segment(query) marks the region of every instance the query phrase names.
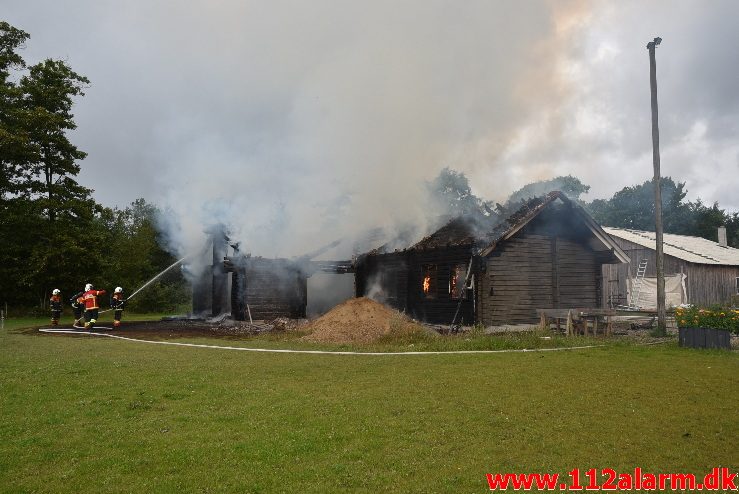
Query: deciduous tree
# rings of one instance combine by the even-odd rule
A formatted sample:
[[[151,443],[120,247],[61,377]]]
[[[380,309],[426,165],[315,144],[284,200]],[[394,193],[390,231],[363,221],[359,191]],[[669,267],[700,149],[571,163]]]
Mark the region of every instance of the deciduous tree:
[[[581,195],[587,193],[590,188],[590,186],[584,184],[577,178],[571,175],[566,176],[561,176],[548,180],[537,181],[526,185],[520,189],[512,193],[506,202],[506,208],[514,207],[522,202],[532,198],[541,196],[556,190],[562,192],[572,199],[579,201]]]

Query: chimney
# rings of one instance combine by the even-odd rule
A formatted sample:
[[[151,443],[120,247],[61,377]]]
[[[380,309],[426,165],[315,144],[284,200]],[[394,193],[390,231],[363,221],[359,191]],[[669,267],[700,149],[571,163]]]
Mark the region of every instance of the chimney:
[[[728,248],[727,237],[727,233],[726,228],[725,226],[721,226],[719,227],[718,228],[718,243],[720,247]]]

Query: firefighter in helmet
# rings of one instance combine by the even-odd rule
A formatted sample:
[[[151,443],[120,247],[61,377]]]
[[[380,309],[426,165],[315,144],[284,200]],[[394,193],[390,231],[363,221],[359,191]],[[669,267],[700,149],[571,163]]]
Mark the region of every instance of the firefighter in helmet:
[[[85,287],[85,291],[82,298],[83,298],[85,307],[85,329],[92,329],[97,321],[99,314],[99,309],[98,296],[106,294],[106,290],[95,290],[92,284],[88,283]]]
[[[50,298],[51,318],[51,325],[56,326],[58,325],[62,310],[62,306],[61,293],[59,289],[53,289],[52,294]]]
[[[83,300],[84,291],[80,291],[68,300],[73,309],[74,317],[73,327],[80,328],[82,327],[83,321],[84,299]]]
[[[121,323],[121,319],[125,304],[125,300],[123,294],[123,290],[121,286],[114,288],[114,292],[111,297],[111,307],[114,311],[114,320],[113,324],[114,328],[120,327]]]

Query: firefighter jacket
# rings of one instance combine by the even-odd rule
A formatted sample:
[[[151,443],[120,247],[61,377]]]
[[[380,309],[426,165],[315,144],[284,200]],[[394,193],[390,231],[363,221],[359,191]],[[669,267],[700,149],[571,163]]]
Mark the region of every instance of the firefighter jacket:
[[[62,310],[62,304],[61,297],[58,295],[52,295],[50,298],[50,304],[51,310],[55,311],[59,311]]]
[[[122,293],[114,293],[111,298],[111,308],[117,310],[122,310],[124,309],[125,301]]]
[[[83,305],[84,301],[83,297],[84,293],[85,292],[79,292],[69,299],[69,302],[73,308],[76,308],[82,305]]]
[[[85,309],[90,310],[99,309],[98,299],[97,297],[106,293],[106,290],[94,290],[94,289],[85,292],[82,297],[84,301]]]

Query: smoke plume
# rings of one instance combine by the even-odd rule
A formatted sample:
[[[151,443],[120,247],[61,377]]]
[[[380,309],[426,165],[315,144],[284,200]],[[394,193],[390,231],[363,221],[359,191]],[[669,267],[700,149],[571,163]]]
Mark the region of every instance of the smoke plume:
[[[350,255],[354,240],[371,228],[380,228],[388,239],[413,225],[419,239],[441,212],[427,200],[425,182],[460,158],[460,150],[508,140],[512,120],[520,120],[532,107],[531,93],[543,98],[561,84],[533,88],[529,78],[551,81],[549,54],[543,48],[555,28],[546,3],[523,17],[514,3],[473,2],[462,8],[447,2],[414,3],[376,2],[361,7],[321,2],[269,8],[228,4],[234,18],[245,20],[235,37],[221,40],[229,53],[242,53],[242,60],[229,59],[219,52],[210,53],[213,70],[230,70],[231,87],[211,87],[213,108],[192,109],[199,117],[166,127],[176,157],[169,157],[160,177],[169,219],[163,222],[177,251],[192,251],[201,241],[204,224],[225,223],[244,250],[268,256],[295,256],[340,237],[348,240],[336,255]],[[182,67],[184,80],[211,75],[198,67]],[[179,39],[187,44],[177,48],[198,51],[200,40]],[[173,90],[190,91],[191,83]],[[215,123],[224,117],[232,126]]]
[[[161,223],[173,252],[181,256],[201,248],[207,225],[225,223],[244,252],[273,257],[298,255],[341,237],[348,240],[327,256],[346,258],[373,227],[387,236],[412,230],[419,239],[442,212],[426,198],[424,185],[446,166],[465,173],[477,197],[503,202],[512,191],[534,181],[572,174],[591,186],[588,198],[607,197],[624,186],[645,182],[651,175],[651,157],[647,41],[661,35],[658,62],[663,173],[686,183],[691,195],[737,210],[739,104],[736,54],[739,5],[731,0],[639,2],[441,0],[354,2],[332,0],[255,2],[231,0],[197,0],[175,8],[170,2],[74,0],[70,2],[9,0],[3,4],[6,20],[33,34],[24,55],[29,64],[48,56],[65,59],[93,83],[75,109],[78,125],[73,140],[88,153],[81,178],[104,204],[124,205],[140,196],[165,208]]]

